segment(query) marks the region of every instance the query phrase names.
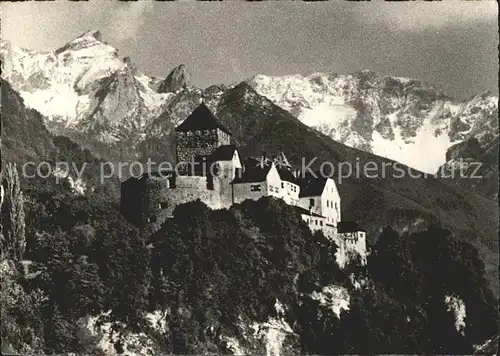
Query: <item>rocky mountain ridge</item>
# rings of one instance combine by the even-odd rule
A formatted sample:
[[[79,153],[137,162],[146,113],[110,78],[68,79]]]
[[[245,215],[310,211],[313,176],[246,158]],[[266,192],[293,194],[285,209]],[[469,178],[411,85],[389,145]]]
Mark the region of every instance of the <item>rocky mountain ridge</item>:
[[[498,99],[489,92],[483,92],[468,100],[460,101],[452,98],[433,86],[414,79],[395,77],[381,76],[372,71],[367,70],[343,76],[335,73],[315,73],[308,76],[296,75],[273,77],[258,75],[247,81],[258,93],[265,96],[284,109],[289,111],[307,125],[314,128],[336,140],[350,146],[404,163],[425,172],[434,173],[446,162],[446,152],[452,146],[471,138],[476,138],[482,147],[489,145],[498,135]]]
[[[130,58],[120,59],[116,49],[103,42],[99,31],[88,31],[55,51],[42,53],[23,49],[4,41],[1,44],[1,52],[4,65],[2,75],[22,96],[27,106],[40,112],[45,118],[46,125],[51,132],[71,136],[76,133],[96,135],[99,141],[109,143],[121,141],[128,134],[132,135],[144,130],[147,121],[160,115],[162,105],[172,95],[168,93],[158,93],[149,86],[155,86],[155,78],[150,78],[137,71]]]

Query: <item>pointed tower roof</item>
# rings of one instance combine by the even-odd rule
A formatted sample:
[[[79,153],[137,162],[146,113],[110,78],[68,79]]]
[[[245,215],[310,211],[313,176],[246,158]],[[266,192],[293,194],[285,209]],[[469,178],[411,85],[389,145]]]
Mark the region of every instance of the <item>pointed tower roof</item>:
[[[202,102],[176,129],[174,130],[184,132],[196,130],[213,129],[217,128],[230,135],[231,133],[221,124],[217,120],[208,107]]]

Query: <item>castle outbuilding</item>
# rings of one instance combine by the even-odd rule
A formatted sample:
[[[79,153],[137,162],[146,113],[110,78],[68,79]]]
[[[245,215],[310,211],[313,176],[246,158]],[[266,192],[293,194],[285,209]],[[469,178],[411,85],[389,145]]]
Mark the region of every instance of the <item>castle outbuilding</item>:
[[[366,233],[354,223],[341,221],[341,199],[334,180],[314,174],[302,174],[294,169],[283,152],[279,152],[277,156],[269,158],[263,153],[259,159],[251,157],[242,162],[237,146],[231,142],[231,132],[220,123],[203,102],[175,129],[177,140],[176,144],[177,170],[149,172],[137,177],[131,177],[121,185],[121,209],[125,218],[137,225],[144,226],[150,223],[160,223],[171,216],[174,209],[178,205],[199,199],[212,209],[228,208],[232,205],[247,200],[257,200],[265,196],[278,198],[295,207],[311,231],[320,231],[338,245],[337,262],[343,267],[351,254],[359,254],[365,264],[366,246]]]

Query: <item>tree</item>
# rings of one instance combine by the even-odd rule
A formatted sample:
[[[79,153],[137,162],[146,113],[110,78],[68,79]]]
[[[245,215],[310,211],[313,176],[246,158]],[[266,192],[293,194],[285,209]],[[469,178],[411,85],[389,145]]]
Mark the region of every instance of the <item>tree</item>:
[[[2,259],[9,258],[21,261],[26,248],[25,225],[24,199],[20,184],[17,168],[15,164],[9,163],[6,167],[4,176],[5,206],[2,203],[2,224],[5,229],[2,233],[1,247]]]

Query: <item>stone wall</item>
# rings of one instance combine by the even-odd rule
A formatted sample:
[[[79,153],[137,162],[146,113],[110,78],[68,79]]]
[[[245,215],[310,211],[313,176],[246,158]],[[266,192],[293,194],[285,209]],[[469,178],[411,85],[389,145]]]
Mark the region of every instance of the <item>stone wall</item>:
[[[177,157],[177,162],[189,162],[198,155],[205,156],[209,155],[218,147],[225,144],[229,144],[230,136],[224,133],[219,129],[215,129],[211,130],[199,130],[187,132],[177,132],[177,141],[176,145]]]
[[[241,183],[233,185],[234,193],[234,203],[241,203],[246,200],[249,199],[253,200],[257,200],[264,196],[268,196],[268,191],[267,182],[262,182],[258,183]]]
[[[234,205],[233,194],[233,186],[231,183],[232,179],[228,177],[229,178],[215,178],[214,181],[214,185],[218,186],[219,188],[221,203],[221,207],[224,208],[228,209],[233,203]]]
[[[185,188],[176,188],[172,189],[169,189],[162,192],[162,198],[165,208],[162,213],[170,217],[172,214],[176,206],[179,205],[198,200],[198,199],[212,209],[221,209],[222,207],[219,190],[204,190]]]
[[[180,189],[184,188],[189,189],[196,189],[201,191],[207,189],[208,183],[207,177],[199,176],[178,176],[177,178],[176,176],[175,184],[176,188],[174,189]]]
[[[160,177],[144,176],[140,178],[131,178],[121,184],[121,213],[127,220],[138,226],[143,226],[155,218],[161,208],[161,192],[169,188],[170,183],[168,178]]]

